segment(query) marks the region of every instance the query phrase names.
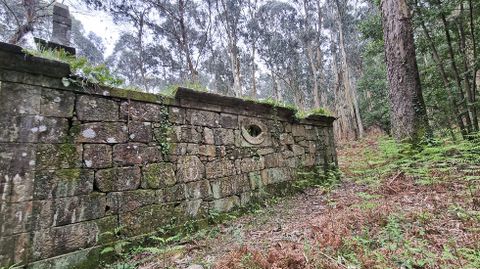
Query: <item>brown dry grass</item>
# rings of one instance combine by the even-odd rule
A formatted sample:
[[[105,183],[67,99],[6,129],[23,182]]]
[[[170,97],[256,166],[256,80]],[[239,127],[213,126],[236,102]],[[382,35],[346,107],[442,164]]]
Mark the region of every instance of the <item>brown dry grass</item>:
[[[205,268],[226,269],[280,269],[321,268],[334,269],[357,268],[480,268],[480,188],[463,179],[469,175],[480,175],[480,171],[453,166],[447,170],[431,169],[428,175],[436,180],[431,185],[420,184],[415,176],[397,171],[379,172],[374,185],[359,183],[359,171],[376,170],[389,164],[390,160],[372,161],[371,157],[378,153],[378,137],[371,137],[365,140],[343,146],[339,151],[339,164],[344,176],[341,186],[326,195],[319,189],[312,189],[254,214],[247,215],[216,227],[218,234],[212,237],[207,236],[193,240],[186,246],[187,253],[171,263],[172,268],[186,268],[190,263],[203,264]]]

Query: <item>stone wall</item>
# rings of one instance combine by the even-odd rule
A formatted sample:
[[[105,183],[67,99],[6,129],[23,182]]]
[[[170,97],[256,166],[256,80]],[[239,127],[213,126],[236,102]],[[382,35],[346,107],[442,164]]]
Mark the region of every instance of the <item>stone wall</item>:
[[[92,258],[100,247],[114,240],[108,232],[123,226],[122,232],[131,237],[150,233],[167,224],[180,224],[190,219],[204,219],[211,211],[225,212],[247,204],[267,190],[274,193],[293,181],[299,168],[325,167],[330,163],[336,163],[331,117],[313,116],[300,120],[295,118],[293,110],[180,88],[174,98],[91,85],[82,87],[77,85],[64,86],[62,79],[71,73],[68,65],[25,55],[19,47],[0,43],[0,267],[20,262],[30,268],[66,268]]]

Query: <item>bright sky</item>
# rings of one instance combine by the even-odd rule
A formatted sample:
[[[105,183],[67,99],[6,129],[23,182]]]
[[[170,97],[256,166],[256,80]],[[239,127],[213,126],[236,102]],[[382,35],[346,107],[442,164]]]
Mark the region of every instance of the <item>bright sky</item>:
[[[122,31],[123,30],[121,26],[117,25],[113,22],[113,18],[105,12],[99,11],[94,11],[90,10],[76,0],[67,0],[63,1],[60,1],[69,6],[71,15],[77,19],[81,21],[86,32],[86,33],[93,32],[99,36],[103,39],[106,50],[104,53],[106,57],[110,55],[113,51],[114,46]]]

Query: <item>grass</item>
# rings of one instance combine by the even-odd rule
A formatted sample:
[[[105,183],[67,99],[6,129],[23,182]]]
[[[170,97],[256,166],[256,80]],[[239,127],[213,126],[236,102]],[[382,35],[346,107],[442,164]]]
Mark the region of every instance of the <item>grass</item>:
[[[275,250],[271,245],[264,249],[255,249],[248,246],[235,250],[220,259],[215,268],[244,268],[236,257],[242,252],[261,253],[256,259],[260,268],[334,268],[480,268],[480,221],[479,184],[480,166],[477,141],[454,142],[446,140],[438,141],[421,149],[412,149],[408,146],[396,143],[388,137],[376,137],[348,145],[340,151],[340,159],[345,185],[325,199],[326,210],[310,221],[312,233],[307,241],[302,243],[303,250],[295,255],[298,244],[290,243],[290,247]],[[299,259],[293,264],[291,259],[297,255]]]
[[[437,141],[421,150],[397,143],[387,137],[381,136],[350,143],[339,150],[339,160],[343,179],[341,183],[333,179],[321,185],[299,181],[299,187],[308,189],[294,197],[275,199],[266,206],[253,207],[244,215],[234,215],[221,219],[218,213],[211,216],[213,226],[183,234],[175,240],[164,239],[157,241],[155,246],[137,246],[130,251],[126,259],[108,268],[116,268],[126,261],[134,268],[184,268],[191,264],[201,264],[204,268],[229,269],[257,268],[261,269],[280,268],[284,269],[317,268],[337,269],[354,268],[463,268],[467,269],[480,268],[480,190],[479,185],[480,165],[477,154],[478,146],[476,141],[453,142],[446,140]],[[177,267],[178,262],[188,259],[184,266]]]

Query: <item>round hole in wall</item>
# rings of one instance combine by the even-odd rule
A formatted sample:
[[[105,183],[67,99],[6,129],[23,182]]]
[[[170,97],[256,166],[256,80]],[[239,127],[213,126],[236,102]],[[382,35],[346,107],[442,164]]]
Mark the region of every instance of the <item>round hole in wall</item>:
[[[256,124],[252,124],[248,126],[247,129],[249,135],[255,138],[256,137],[257,137],[262,133],[262,129],[257,125]]]
[[[258,145],[262,144],[265,140],[268,134],[268,130],[266,125],[262,122],[259,120],[255,118],[246,118],[242,120],[241,125],[241,133],[243,137],[248,144],[254,145]]]

